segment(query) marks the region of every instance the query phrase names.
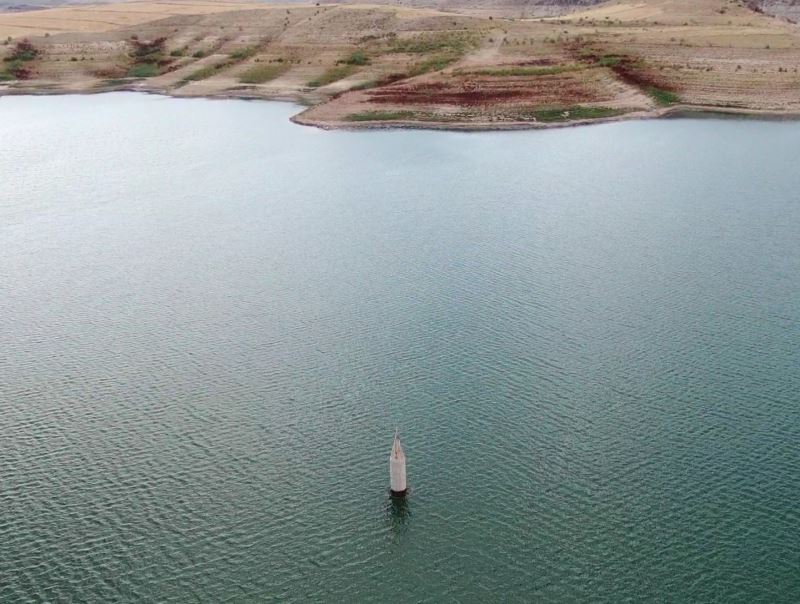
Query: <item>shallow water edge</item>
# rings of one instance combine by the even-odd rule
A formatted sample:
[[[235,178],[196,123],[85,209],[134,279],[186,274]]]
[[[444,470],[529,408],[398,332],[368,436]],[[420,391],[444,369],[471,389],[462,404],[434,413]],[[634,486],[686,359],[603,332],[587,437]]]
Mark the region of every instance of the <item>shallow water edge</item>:
[[[294,123],[328,130],[389,130],[398,129],[470,132],[526,130],[540,130],[612,123],[625,121],[672,118],[749,119],[771,121],[800,121],[800,112],[769,111],[743,108],[691,105],[682,104],[645,111],[635,111],[615,116],[591,119],[568,120],[560,122],[506,121],[468,122],[401,120],[390,120],[370,122],[330,121],[312,119],[306,116],[306,112],[316,107],[295,96],[282,96],[266,97],[259,95],[226,93],[222,94],[185,96],[158,89],[144,89],[133,86],[111,87],[86,91],[54,90],[31,88],[5,88],[0,85],[0,100],[4,96],[56,96],[109,94],[119,92],[131,92],[156,95],[180,99],[238,100],[294,103],[303,109],[289,119]]]

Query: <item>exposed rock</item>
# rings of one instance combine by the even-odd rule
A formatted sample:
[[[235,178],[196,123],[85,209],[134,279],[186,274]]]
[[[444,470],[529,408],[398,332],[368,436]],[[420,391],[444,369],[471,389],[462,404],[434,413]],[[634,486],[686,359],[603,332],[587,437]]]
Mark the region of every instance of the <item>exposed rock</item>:
[[[749,7],[759,12],[786,19],[797,23],[800,22],[800,0],[751,0],[748,4]]]

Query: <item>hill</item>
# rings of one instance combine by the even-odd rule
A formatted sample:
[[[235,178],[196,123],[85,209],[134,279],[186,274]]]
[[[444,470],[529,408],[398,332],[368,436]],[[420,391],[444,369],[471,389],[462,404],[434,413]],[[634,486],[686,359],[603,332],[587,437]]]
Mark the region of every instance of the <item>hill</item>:
[[[142,90],[184,96],[229,96],[296,100],[311,106],[296,120],[325,127],[395,125],[478,128],[535,127],[659,115],[688,110],[794,115],[800,111],[800,27],[752,9],[741,0],[620,0],[582,7],[560,1],[558,9],[571,11],[555,17],[520,18],[485,6],[466,9],[352,4],[269,4],[223,0],[212,3],[192,0],[170,0],[65,7],[0,15],[0,39],[6,39],[0,94]],[[35,50],[17,47],[22,39],[29,39]]]
[[[446,11],[454,11],[466,14],[490,14],[509,17],[526,18],[564,15],[574,11],[600,4],[606,0],[401,0],[375,0],[375,4],[385,5],[433,8]],[[327,0],[329,4],[340,3],[335,0]],[[352,1],[357,4],[358,0]]]

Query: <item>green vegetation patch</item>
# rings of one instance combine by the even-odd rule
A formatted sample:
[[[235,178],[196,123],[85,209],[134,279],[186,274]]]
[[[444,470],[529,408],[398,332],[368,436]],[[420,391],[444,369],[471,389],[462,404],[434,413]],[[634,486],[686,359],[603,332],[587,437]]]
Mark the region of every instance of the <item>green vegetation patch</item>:
[[[447,33],[432,33],[418,34],[409,38],[391,40],[390,45],[384,49],[384,52],[424,55],[433,55],[422,59],[410,67],[406,77],[412,77],[435,71],[440,71],[465,55],[467,51],[478,46],[478,37],[473,33],[455,32]]]
[[[203,80],[213,76],[231,64],[224,60],[222,63],[207,66],[199,69],[186,76],[182,81],[184,83]]]
[[[38,56],[39,51],[29,40],[25,39],[16,43],[10,55],[3,60],[7,62],[19,62],[32,61]]]
[[[164,46],[167,38],[162,37],[147,41],[143,41],[133,37],[130,41],[133,49],[129,56],[133,59],[133,65],[128,72],[128,76],[141,78],[157,76],[160,72],[159,65],[164,63]]]
[[[410,66],[408,76],[412,77],[435,71],[439,71],[458,60],[461,56],[449,54],[447,55],[441,55],[432,57],[417,63]]]
[[[25,61],[15,60],[9,60],[6,64],[5,70],[0,73],[0,75],[4,81],[29,79],[32,75],[31,71],[27,66]]]
[[[469,75],[505,77],[516,77],[539,76],[554,75],[567,72],[580,71],[586,69],[584,65],[570,64],[562,65],[538,67],[526,66],[518,66],[480,69],[465,71],[459,71],[460,74]]]
[[[354,65],[338,65],[331,68],[315,79],[308,82],[307,84],[309,87],[316,88],[327,85],[342,79],[352,74],[356,69]]]
[[[140,61],[146,59],[152,61],[156,60],[158,56],[162,54],[166,40],[163,36],[150,41],[143,41],[136,39],[131,39],[131,45],[133,46],[133,50],[131,54],[135,59]]]
[[[614,117],[624,114],[626,110],[603,107],[570,106],[568,107],[545,107],[523,112],[522,116],[527,119],[535,119],[536,121],[549,123],[588,119],[598,119]]]
[[[284,73],[289,69],[289,65],[284,63],[279,63],[275,64],[256,64],[249,68],[240,75],[239,81],[243,83],[252,84],[261,84],[272,80],[278,77]]]
[[[363,50],[357,50],[352,53],[345,59],[339,62],[347,65],[360,66],[369,64],[369,60],[367,56]]]
[[[601,66],[608,67],[614,67],[620,64],[622,59],[618,56],[614,55],[604,55],[598,59],[597,63]]]
[[[457,33],[435,34],[420,34],[413,37],[394,40],[389,50],[395,53],[422,54],[447,51],[455,53],[462,54],[477,45],[477,41],[474,35],[461,32]]]
[[[407,77],[413,77],[427,73],[441,70],[460,59],[468,50],[477,47],[478,39],[474,34],[461,32],[453,33],[419,34],[410,38],[393,40],[388,50],[392,53],[423,54],[428,54],[432,55],[410,66]]]
[[[348,121],[358,122],[375,121],[392,121],[413,119],[415,117],[415,113],[411,111],[377,111],[373,110],[358,113],[350,114],[344,118]]]
[[[666,106],[678,103],[681,101],[680,97],[676,94],[672,92],[652,86],[645,89],[645,92],[655,100],[659,105]]]
[[[4,64],[4,69],[0,70],[0,81],[24,80],[32,77],[33,73],[27,63],[34,60],[40,53],[28,40],[20,40],[14,47],[10,55],[3,59]]]
[[[154,63],[142,63],[134,65],[130,68],[127,75],[130,77],[144,78],[149,77],[153,77],[159,75],[159,71],[158,66]]]
[[[257,50],[256,48],[251,46],[251,47],[242,48],[230,54],[230,58],[237,61],[244,60],[253,56],[256,54]]]

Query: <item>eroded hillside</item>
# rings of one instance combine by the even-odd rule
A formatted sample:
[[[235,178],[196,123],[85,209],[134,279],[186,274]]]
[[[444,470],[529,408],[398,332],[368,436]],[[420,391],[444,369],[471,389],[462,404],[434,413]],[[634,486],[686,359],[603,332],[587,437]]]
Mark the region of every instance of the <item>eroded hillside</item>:
[[[410,125],[433,127],[525,127],[662,114],[677,108],[793,114],[800,111],[800,27],[752,9],[742,0],[648,0],[608,2],[555,17],[517,18],[482,12],[461,13],[436,9],[375,5],[271,5],[242,2],[200,3],[176,0],[169,2],[138,2],[89,7],[69,7],[0,16],[0,33],[6,40],[0,92],[92,92],[121,89],[153,91],[184,96],[226,96],[291,99],[312,105],[297,121],[324,126]],[[19,49],[22,40],[28,40],[32,49]]]

